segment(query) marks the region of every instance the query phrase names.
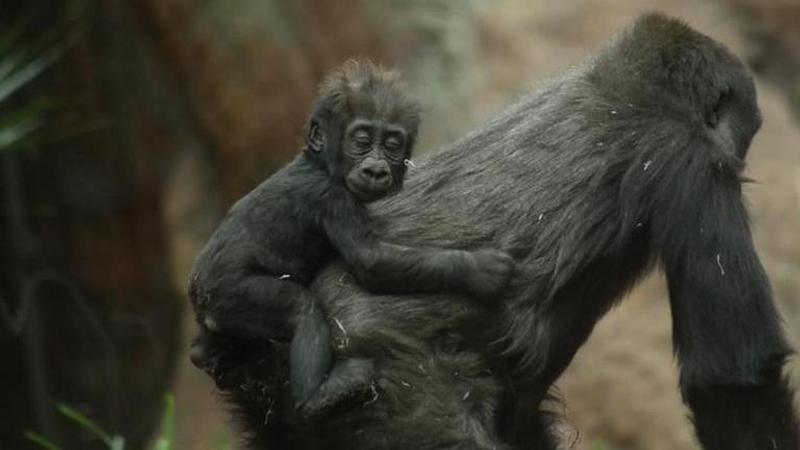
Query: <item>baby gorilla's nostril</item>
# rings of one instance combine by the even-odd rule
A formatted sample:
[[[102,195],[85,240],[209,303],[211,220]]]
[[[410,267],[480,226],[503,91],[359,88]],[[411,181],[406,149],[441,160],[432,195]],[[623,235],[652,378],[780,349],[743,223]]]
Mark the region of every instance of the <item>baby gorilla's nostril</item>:
[[[380,170],[367,169],[366,171],[369,176],[376,179],[377,180],[384,178],[388,175],[388,171],[384,170]]]
[[[379,165],[370,165],[362,168],[362,172],[369,177],[376,181],[380,181],[384,179],[389,176],[389,172],[387,168],[383,165]]]

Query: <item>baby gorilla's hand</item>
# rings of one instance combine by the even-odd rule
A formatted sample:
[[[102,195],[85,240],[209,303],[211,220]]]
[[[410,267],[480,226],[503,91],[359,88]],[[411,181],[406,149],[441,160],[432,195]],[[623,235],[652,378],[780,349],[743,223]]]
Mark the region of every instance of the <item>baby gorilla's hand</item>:
[[[513,258],[508,254],[500,250],[492,249],[485,249],[469,253],[471,271],[464,281],[467,293],[481,300],[491,300],[505,295],[504,291],[509,285],[515,266]]]

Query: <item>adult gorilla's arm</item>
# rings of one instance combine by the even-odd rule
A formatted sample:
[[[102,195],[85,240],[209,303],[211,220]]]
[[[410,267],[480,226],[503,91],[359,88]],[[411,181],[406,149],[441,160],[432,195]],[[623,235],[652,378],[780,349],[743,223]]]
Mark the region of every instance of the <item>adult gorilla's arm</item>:
[[[538,407],[601,316],[658,260],[664,265],[670,285],[676,347],[681,366],[682,391],[693,412],[700,440],[707,449],[797,449],[796,418],[791,408],[791,392],[779,374],[788,351],[759,261],[753,249],[740,192],[740,176],[747,147],[760,122],[752,82],[740,62],[715,42],[676,21],[652,14],[640,19],[597,56],[535,94],[526,97],[490,123],[411,171],[403,192],[374,206],[372,211],[385,239],[401,243],[468,249],[489,247],[503,249],[516,258],[518,273],[511,289],[495,310],[486,310],[454,296],[373,296],[360,291],[338,265],[328,268],[312,286],[329,312],[340,355],[373,357],[378,369],[376,396],[355,408],[325,417],[316,430],[328,448],[499,448],[498,436],[514,448],[555,449]]]

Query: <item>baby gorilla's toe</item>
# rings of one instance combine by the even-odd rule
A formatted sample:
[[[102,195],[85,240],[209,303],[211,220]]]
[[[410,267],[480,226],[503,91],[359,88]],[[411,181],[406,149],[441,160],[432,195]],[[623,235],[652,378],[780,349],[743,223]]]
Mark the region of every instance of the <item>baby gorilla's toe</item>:
[[[198,343],[194,343],[191,347],[189,356],[192,363],[196,368],[200,369],[204,369],[207,363],[209,358],[208,351],[207,347],[203,345]]]
[[[207,316],[203,321],[203,325],[209,330],[213,332],[220,332],[221,328],[216,319],[211,316]]]

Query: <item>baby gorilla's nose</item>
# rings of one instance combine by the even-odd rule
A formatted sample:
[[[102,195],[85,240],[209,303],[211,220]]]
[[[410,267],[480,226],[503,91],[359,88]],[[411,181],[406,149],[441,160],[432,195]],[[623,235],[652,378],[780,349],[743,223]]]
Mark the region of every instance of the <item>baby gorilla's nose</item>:
[[[370,159],[365,161],[362,163],[360,172],[362,178],[370,184],[375,189],[384,189],[388,188],[391,181],[390,172],[389,168],[386,162],[381,160]]]

